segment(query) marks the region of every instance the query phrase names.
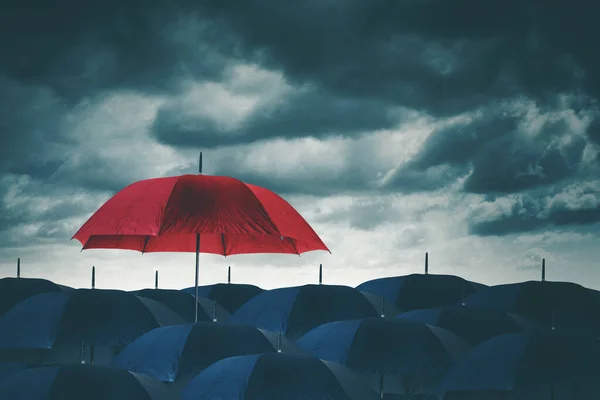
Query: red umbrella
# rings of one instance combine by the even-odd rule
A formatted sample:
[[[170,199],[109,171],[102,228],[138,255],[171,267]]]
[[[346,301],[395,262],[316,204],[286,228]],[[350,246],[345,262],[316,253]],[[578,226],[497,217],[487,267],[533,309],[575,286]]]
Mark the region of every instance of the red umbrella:
[[[209,176],[200,174],[148,179],[131,184],[116,194],[95,212],[73,237],[82,243],[84,249],[103,248],[136,250],[142,252],[196,252],[196,273],[195,277],[196,299],[198,295],[199,252],[226,255],[257,253],[280,253],[299,254],[315,250],[330,251],[313,229],[291,205],[278,195],[264,188],[246,183],[234,178],[222,176]],[[200,157],[200,173],[202,167]]]

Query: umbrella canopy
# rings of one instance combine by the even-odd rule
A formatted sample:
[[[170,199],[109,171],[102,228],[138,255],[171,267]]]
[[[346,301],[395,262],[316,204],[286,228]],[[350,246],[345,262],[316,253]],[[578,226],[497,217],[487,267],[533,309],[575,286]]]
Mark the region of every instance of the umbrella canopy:
[[[68,292],[46,293],[31,297],[16,305],[0,319],[0,357],[6,358],[10,361],[27,361],[43,363],[84,361],[88,359],[87,348],[82,349],[82,344],[89,347],[90,362],[109,362],[120,349],[144,333],[163,325],[177,324],[186,322],[167,306],[153,300],[139,297],[127,292],[115,290],[79,289]]]
[[[498,310],[522,315],[535,321],[544,327],[551,328],[564,333],[585,334],[600,334],[600,299],[590,290],[574,283],[541,281],[530,281],[519,283],[493,286],[483,289],[465,299],[466,306]]]
[[[78,400],[82,399],[91,400],[173,400],[178,398],[166,388],[163,384],[148,377],[108,366],[86,365],[74,365],[54,366],[28,369],[17,372],[0,380],[0,398],[4,399],[25,400]]]
[[[207,368],[193,379],[183,391],[182,396],[184,400],[232,399],[251,400],[275,399],[280,400],[374,400],[379,398],[373,390],[349,370],[337,364],[324,361],[305,355],[279,354],[275,353],[234,357],[221,360]]]
[[[316,233],[298,212],[287,202],[276,194],[259,186],[248,184],[231,177],[198,175],[177,176],[144,180],[132,184],[117,193],[95,212],[73,237],[82,243],[83,249],[100,248],[130,249],[145,252],[196,252],[196,277],[194,286],[198,287],[199,252],[224,255],[255,253],[280,253],[299,254],[314,250],[329,250]]]
[[[373,318],[348,321],[338,321],[322,325],[309,332],[297,341],[298,345],[315,357],[342,364],[367,378],[379,392],[409,395],[418,395],[429,394],[433,396],[438,383],[446,371],[469,347],[467,343],[452,333],[443,329],[426,325],[418,322],[398,319]]]
[[[0,362],[0,380],[1,380],[6,376],[20,370],[26,369],[30,366],[26,363],[20,362]]]
[[[198,289],[199,296],[202,296],[214,300],[230,313],[233,313],[249,300],[264,291],[264,290],[254,285],[246,284],[218,283],[218,284],[199,286]],[[182,290],[193,295],[195,288],[193,287],[182,289]]]
[[[187,322],[194,322],[195,318],[195,308],[194,295],[180,290],[158,289],[143,289],[132,292],[136,295],[145,298],[152,299],[166,305],[177,313]],[[198,318],[201,321],[222,321],[226,320],[230,317],[230,313],[214,300],[198,296],[198,303],[200,304]]]
[[[128,346],[114,359],[113,364],[131,371],[143,373],[165,382],[186,381],[216,361],[234,356],[276,352],[280,350],[285,353],[292,352],[304,352],[289,339],[277,337],[278,335],[247,326],[238,326],[199,322],[201,323],[162,327],[155,329],[141,336]]]
[[[250,300],[234,313],[228,321],[232,323],[249,325],[275,332],[281,332],[290,339],[295,340],[310,330],[321,324],[333,321],[373,317],[379,317],[378,312],[364,295],[357,290],[347,286],[327,285],[304,285],[306,286],[291,287],[269,290],[264,292]]]
[[[363,283],[357,287],[358,290],[383,296],[394,304],[402,311],[408,311],[418,309],[432,308],[458,304],[467,296],[486,286],[477,283],[471,282],[459,277],[451,275],[417,274],[413,274],[405,276],[390,277],[371,280]]]
[[[73,237],[82,243],[84,249],[99,248],[114,248],[135,250],[143,252],[195,252],[196,234],[201,234],[200,252],[224,255],[255,253],[281,253],[300,254],[307,251],[328,249],[304,218],[288,203],[276,194],[264,188],[245,183],[232,177],[199,175],[183,175],[171,177],[148,179],[131,184],[116,194],[94,213]]]
[[[373,306],[377,310],[381,317],[394,317],[401,313],[394,303],[390,301],[383,296],[361,291],[361,292]]]
[[[569,400],[579,400],[600,398],[600,344],[597,338],[589,336],[570,336],[552,333],[540,334],[529,334],[521,333],[498,336],[488,340],[475,347],[450,370],[440,386],[440,391],[445,393],[444,399],[451,400],[484,398],[488,399]]]
[[[512,314],[494,310],[478,309],[460,306],[445,307],[411,311],[399,315],[398,318],[422,322],[431,325],[440,327],[448,330],[456,334],[467,341],[472,345],[478,344],[492,337],[510,333],[531,332],[542,329],[539,325],[527,318]]]
[[[0,316],[4,314],[15,305],[29,297],[39,294],[45,293],[66,291],[74,289],[68,287],[56,284],[55,283],[44,279],[26,278],[2,278],[0,281]]]

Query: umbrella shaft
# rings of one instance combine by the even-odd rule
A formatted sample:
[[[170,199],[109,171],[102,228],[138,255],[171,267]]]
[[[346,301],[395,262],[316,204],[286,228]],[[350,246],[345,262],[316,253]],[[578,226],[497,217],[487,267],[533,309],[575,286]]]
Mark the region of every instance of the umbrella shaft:
[[[197,324],[198,320],[198,294],[199,272],[199,265],[200,243],[200,235],[198,232],[196,235],[196,254],[195,277],[195,321]]]

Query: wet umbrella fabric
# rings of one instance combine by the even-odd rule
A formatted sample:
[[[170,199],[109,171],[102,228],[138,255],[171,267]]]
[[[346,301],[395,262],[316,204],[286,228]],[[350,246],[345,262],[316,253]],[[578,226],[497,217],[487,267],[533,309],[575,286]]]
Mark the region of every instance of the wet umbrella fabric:
[[[233,313],[249,300],[264,291],[264,290],[256,286],[248,284],[229,284],[220,283],[218,284],[199,286],[198,291],[199,295],[216,301],[230,313]],[[193,295],[195,288],[193,287],[182,289],[182,290]]]
[[[282,352],[304,353],[301,349],[290,340],[270,332],[262,331],[254,327],[230,325],[202,323],[162,327],[153,330],[140,337],[126,348],[115,358],[112,364],[132,371],[146,374],[152,377],[165,382],[186,381],[216,361],[234,356],[257,354],[275,352],[280,348]]]
[[[467,343],[452,333],[443,329],[426,325],[418,322],[398,319],[371,318],[358,320],[333,322],[319,326],[306,334],[296,342],[299,346],[316,357],[341,364],[366,377],[377,391],[381,389],[385,394],[420,395],[434,396],[437,385],[445,373],[469,347]]]
[[[490,309],[519,314],[537,322],[546,329],[554,328],[561,333],[584,334],[600,334],[600,299],[590,290],[574,283],[541,281],[529,281],[520,283],[491,286],[471,295],[465,300],[465,304],[470,307]]]
[[[148,377],[108,366],[86,365],[76,365],[54,366],[28,369],[17,372],[0,380],[0,399],[15,400],[139,400],[174,400],[179,398],[162,384]]]
[[[29,297],[39,294],[46,293],[74,290],[72,288],[66,287],[44,279],[28,278],[2,278],[0,281],[0,316],[5,314],[13,306]]]
[[[0,357],[7,358],[6,361],[25,361],[43,363],[80,361],[82,343],[92,347],[84,349],[94,361],[104,363],[109,362],[120,349],[144,333],[163,325],[185,323],[182,318],[166,306],[150,299],[145,299],[124,291],[93,289],[79,289],[68,292],[46,293],[31,297],[16,305],[0,319]]]
[[[166,305],[182,317],[187,322],[194,322],[195,318],[195,313],[194,294],[178,290],[160,289],[144,289],[131,292],[136,295],[144,298],[148,298],[159,302]],[[198,321],[225,321],[230,317],[230,313],[224,309],[221,305],[216,302],[205,297],[199,296],[198,301],[199,305]]]
[[[539,325],[524,317],[495,310],[479,309],[461,306],[450,306],[446,307],[410,311],[399,315],[398,318],[416,321],[446,329],[456,334],[460,337],[464,339],[472,345],[478,344],[492,337],[510,333],[531,332],[537,331],[542,329]]]
[[[371,280],[357,286],[358,290],[379,295],[392,302],[402,311],[409,311],[417,309],[425,309],[460,304],[465,297],[486,286],[484,285],[468,281],[456,276],[450,275],[418,274],[412,274],[405,276],[390,277]]]
[[[394,303],[382,296],[366,292],[361,292],[361,294],[369,300],[369,301],[378,312],[381,317],[387,317],[392,318],[400,314],[401,312]]]
[[[248,184],[229,176],[183,175],[171,177],[148,179],[131,184],[116,194],[94,213],[73,237],[82,243],[83,249],[100,248],[130,249],[145,252],[196,252],[196,281],[194,286],[198,287],[199,253],[211,253],[225,256],[236,254],[259,253],[278,253],[299,254],[315,250],[329,250],[316,233],[298,212],[287,202],[276,194],[259,186]]]
[[[29,364],[21,362],[0,362],[0,380],[1,380],[6,376],[21,370],[27,369],[29,366]]]
[[[292,355],[283,353],[242,356],[224,359],[212,365],[196,376],[182,392],[183,400],[235,399],[246,400],[261,400],[266,399],[289,400],[374,400],[379,398],[373,390],[349,370],[339,365],[304,355]]]
[[[321,324],[333,321],[374,317],[379,317],[378,312],[364,295],[355,289],[346,286],[328,285],[304,285],[306,286],[291,287],[269,290],[264,292],[250,300],[228,319],[230,323],[249,325],[275,332],[281,332],[290,339],[295,340],[310,330]]]
[[[133,183],[119,192],[105,203],[80,229],[74,236],[86,249],[97,248],[118,248],[149,252],[195,252],[196,233],[203,235],[199,252],[225,255],[252,253],[281,253],[300,254],[307,251],[328,249],[311,227],[292,206],[276,194],[268,190],[230,177],[199,175],[184,175],[171,177],[149,179]]]
[[[597,338],[589,336],[570,336],[550,332],[545,334],[510,334],[492,338],[475,347],[451,369],[439,387],[440,393],[445,393],[444,400],[469,400],[482,398],[496,400],[548,400],[583,400],[600,398],[600,344]]]

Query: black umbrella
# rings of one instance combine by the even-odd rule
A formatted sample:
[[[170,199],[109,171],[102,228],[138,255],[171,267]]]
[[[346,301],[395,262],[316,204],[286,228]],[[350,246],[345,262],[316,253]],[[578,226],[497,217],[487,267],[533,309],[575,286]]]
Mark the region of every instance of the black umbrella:
[[[256,286],[248,284],[234,284],[230,283],[226,284],[220,283],[219,284],[207,285],[198,287],[198,293],[199,295],[216,301],[230,313],[233,313],[249,300],[263,292],[264,290]],[[189,287],[181,290],[188,293],[194,294],[195,287]]]
[[[399,315],[397,318],[418,321],[446,329],[456,334],[467,341],[472,345],[476,345],[492,337],[505,334],[524,332],[530,332],[542,329],[538,324],[524,317],[495,310],[478,309],[462,306],[451,306],[438,308],[410,311]]]
[[[152,299],[166,305],[177,313],[187,322],[193,323],[195,319],[196,308],[194,300],[194,294],[178,290],[160,289],[143,289],[132,292],[141,297]],[[221,306],[217,301],[209,299],[205,297],[198,297],[199,308],[198,309],[198,321],[210,321],[214,322],[227,320],[231,314]]]
[[[432,308],[459,304],[469,295],[486,286],[477,283],[471,282],[459,277],[451,275],[417,274],[412,275],[382,278],[365,282],[357,286],[358,290],[379,295],[392,302],[402,311]]]
[[[73,290],[72,288],[56,284],[56,283],[43,279],[29,278],[2,278],[0,281],[0,316],[4,315],[9,310],[15,305],[29,297],[44,293],[68,291]]]
[[[467,306],[479,308],[496,310],[518,314],[530,318],[546,328],[566,333],[583,334],[600,334],[600,298],[592,291],[582,286],[573,283],[563,282],[535,281],[529,281],[520,283],[491,286],[469,296],[465,301]]]
[[[437,385],[444,374],[469,347],[467,343],[449,331],[418,322],[398,319],[371,318],[358,320],[333,322],[319,326],[306,334],[297,341],[298,345],[315,357],[342,364],[367,378],[375,388],[383,394],[419,395],[423,398],[435,396]]]
[[[158,328],[144,334],[123,350],[113,361],[114,365],[133,371],[143,373],[165,382],[184,382],[218,360],[234,356],[274,352],[297,353],[304,353],[301,349],[290,340],[273,333],[247,326],[225,325],[217,323],[202,322],[195,324],[178,325]]]
[[[182,318],[166,306],[153,300],[139,297],[125,291],[92,289],[79,289],[68,292],[46,293],[31,297],[16,305],[0,319],[0,359],[7,361],[24,361],[44,364],[83,361],[107,363],[125,346],[144,333],[163,325],[185,323]]]
[[[74,365],[53,366],[28,369],[16,372],[0,380],[0,398],[8,400],[148,400],[174,400],[179,398],[161,383],[146,376],[107,366],[74,364]]]
[[[444,393],[444,400],[472,400],[477,399],[508,400],[586,400],[600,398],[600,344],[597,338],[589,336],[577,336],[563,335],[549,332],[544,334],[510,334],[492,338],[475,347],[452,368],[444,379],[439,388],[440,393]]]
[[[207,368],[193,379],[183,391],[182,396],[184,400],[242,399],[247,400],[297,400],[301,399],[328,400],[378,400],[377,394],[355,374],[340,365],[304,355],[271,353],[267,354],[242,356],[229,358],[219,361]]]
[[[250,300],[231,316],[229,322],[237,324],[244,324],[276,332],[281,332],[290,339],[294,340],[315,327],[327,322],[360,318],[379,317],[379,312],[362,293],[352,287],[331,285],[304,285],[306,286],[291,287],[269,290],[262,293]]]

